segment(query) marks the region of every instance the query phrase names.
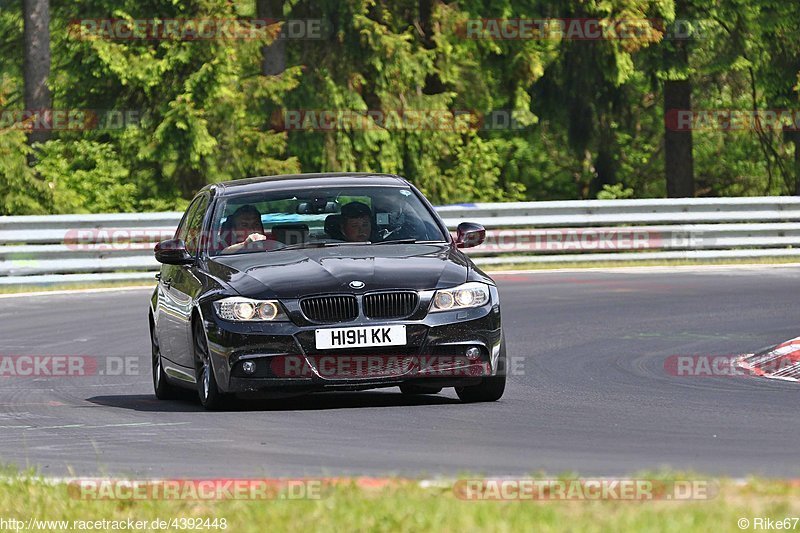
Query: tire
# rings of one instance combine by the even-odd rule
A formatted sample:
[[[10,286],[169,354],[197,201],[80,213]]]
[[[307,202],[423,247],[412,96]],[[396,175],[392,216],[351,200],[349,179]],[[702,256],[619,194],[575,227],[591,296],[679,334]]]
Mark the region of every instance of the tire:
[[[207,345],[205,334],[201,321],[198,319],[193,320],[193,333],[196,362],[197,387],[199,400],[202,406],[207,410],[217,410],[223,408],[226,402],[227,397],[219,391],[216,379]]]
[[[499,400],[502,396],[505,390],[507,369],[506,371],[506,348],[504,333],[501,338],[501,349],[498,358],[498,362],[497,375],[486,377],[477,385],[464,387],[455,387],[456,393],[461,400],[466,403],[481,402],[493,402]]]
[[[419,385],[413,384],[401,384],[400,387],[401,392],[405,395],[439,394],[442,391],[442,387],[434,388],[427,388]]]
[[[177,399],[180,395],[180,390],[168,382],[162,365],[159,345],[156,336],[154,327],[151,321],[150,333],[151,339],[151,356],[152,376],[155,395],[158,400],[172,400]]]

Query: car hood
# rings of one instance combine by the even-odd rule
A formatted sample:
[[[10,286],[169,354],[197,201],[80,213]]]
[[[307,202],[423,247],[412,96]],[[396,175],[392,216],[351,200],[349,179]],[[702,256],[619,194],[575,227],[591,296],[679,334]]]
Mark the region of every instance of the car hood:
[[[364,282],[363,291],[398,288],[419,290],[451,287],[466,282],[472,266],[471,262],[459,251],[449,244],[415,244],[342,246],[252,253],[210,258],[208,268],[211,274],[225,281],[241,294],[252,298],[296,298],[307,295],[353,291],[348,285],[353,281]]]

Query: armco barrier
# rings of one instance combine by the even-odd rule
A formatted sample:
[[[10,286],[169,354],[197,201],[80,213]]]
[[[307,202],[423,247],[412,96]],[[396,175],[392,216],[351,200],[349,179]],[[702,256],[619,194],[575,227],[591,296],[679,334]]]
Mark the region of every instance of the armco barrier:
[[[462,221],[481,222],[487,229],[487,240],[482,246],[466,250],[479,265],[581,261],[751,258],[800,256],[800,197],[746,197],[741,198],[643,199],[464,204],[438,207],[437,210],[452,231]],[[85,283],[95,281],[138,281],[151,279],[158,266],[152,255],[153,244],[171,236],[181,216],[178,212],[160,213],[29,216],[0,217],[0,285],[31,285]]]

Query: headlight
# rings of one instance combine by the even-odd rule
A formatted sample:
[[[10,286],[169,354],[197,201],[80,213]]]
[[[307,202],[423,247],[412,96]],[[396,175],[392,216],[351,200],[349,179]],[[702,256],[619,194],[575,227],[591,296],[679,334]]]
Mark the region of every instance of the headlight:
[[[231,297],[220,300],[214,302],[215,309],[219,317],[225,320],[238,321],[287,321],[288,319],[277,300],[255,300],[239,297]]]
[[[447,310],[471,308],[483,306],[489,301],[490,297],[489,289],[487,285],[479,282],[471,282],[450,289],[440,290],[436,291],[431,308],[431,312],[447,311]]]

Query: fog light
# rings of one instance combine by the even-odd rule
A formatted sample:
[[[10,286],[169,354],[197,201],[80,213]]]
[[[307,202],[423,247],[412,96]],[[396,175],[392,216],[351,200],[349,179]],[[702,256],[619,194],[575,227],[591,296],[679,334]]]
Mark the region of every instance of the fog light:
[[[251,374],[255,373],[256,369],[256,363],[252,361],[247,361],[242,364],[242,368],[245,373],[247,374]]]
[[[465,355],[468,359],[473,360],[479,359],[481,355],[481,350],[477,347],[473,347],[468,348],[465,352]]]

